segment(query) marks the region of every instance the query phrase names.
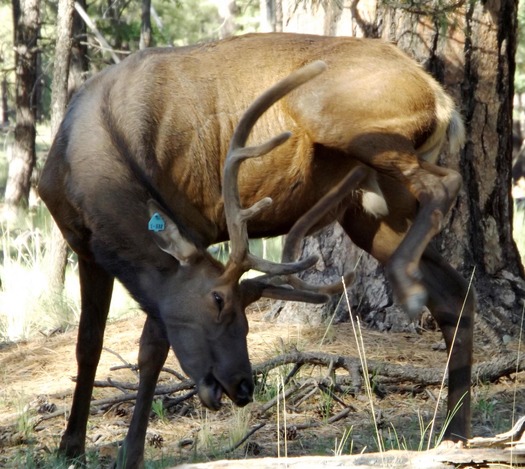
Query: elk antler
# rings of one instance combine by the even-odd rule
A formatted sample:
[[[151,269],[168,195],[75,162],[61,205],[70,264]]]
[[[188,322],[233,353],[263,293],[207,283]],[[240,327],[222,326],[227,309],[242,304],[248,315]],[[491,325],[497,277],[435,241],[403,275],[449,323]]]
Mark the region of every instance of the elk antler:
[[[343,201],[369,174],[369,170],[363,166],[358,166],[350,171],[347,176],[326,194],[309,210],[296,221],[286,237],[281,259],[283,263],[290,263],[300,255],[302,241],[319,220],[328,212]],[[344,283],[340,281],[324,285],[313,285],[306,282],[294,275],[283,275],[277,276],[265,275],[249,280],[254,283],[265,284],[266,286],[263,296],[280,299],[318,303],[327,301],[327,296],[343,292],[344,286],[352,283],[355,273],[351,271],[343,275]]]
[[[312,257],[294,263],[274,263],[257,257],[251,254],[248,249],[248,242],[247,221],[272,203],[270,198],[264,198],[248,208],[242,209],[238,187],[238,174],[241,163],[248,158],[258,157],[270,152],[274,148],[284,143],[291,136],[290,132],[285,132],[258,146],[252,147],[244,147],[251,130],[261,115],[270,107],[291,91],[320,74],[326,69],[326,64],[321,61],[316,61],[294,72],[263,93],[246,111],[239,122],[233,135],[225,165],[223,179],[223,195],[225,215],[231,242],[231,255],[226,269],[227,273],[234,271],[239,276],[251,268],[272,275],[284,275],[296,273],[312,266],[318,258]]]
[[[249,252],[247,222],[273,202],[269,197],[260,200],[247,209],[241,207],[238,185],[238,175],[241,163],[248,158],[263,156],[286,141],[291,136],[290,132],[285,132],[258,146],[252,147],[245,147],[250,131],[261,115],[276,102],[293,90],[321,73],[327,68],[324,62],[316,61],[294,72],[261,95],[248,109],[242,117],[235,130],[225,164],[223,180],[223,195],[225,215],[231,242],[231,252],[225,275],[232,275],[238,278],[249,269],[254,269],[267,274],[249,281],[264,286],[264,297],[283,298],[317,303],[327,301],[327,295],[342,291],[341,281],[336,284],[319,286],[311,285],[293,275],[314,265],[319,258],[313,256],[297,261],[301,241],[316,223],[332,208],[339,203],[365,178],[368,171],[361,167],[356,168],[352,171],[296,222],[288,234],[280,264],[258,258]],[[350,284],[353,273],[344,276]]]
[[[350,171],[345,178],[341,181],[318,201],[314,206],[299,219],[295,223],[286,237],[282,255],[282,262],[291,262],[299,257],[303,239],[320,219],[331,209],[342,202],[346,196],[360,184],[366,177],[370,171],[363,166],[358,166]],[[331,284],[321,285],[311,285],[296,276],[288,275],[283,277],[284,282],[303,291],[322,293],[329,295],[343,292],[343,284],[340,280]],[[344,274],[344,285],[348,285],[352,283],[355,274],[353,270]]]

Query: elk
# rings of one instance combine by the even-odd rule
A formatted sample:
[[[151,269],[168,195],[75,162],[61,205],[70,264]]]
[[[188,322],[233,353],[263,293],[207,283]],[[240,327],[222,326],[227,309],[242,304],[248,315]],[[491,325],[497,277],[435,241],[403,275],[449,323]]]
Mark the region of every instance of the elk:
[[[417,315],[426,303],[441,329],[450,355],[448,409],[452,415],[445,437],[454,440],[469,437],[474,298],[465,281],[429,244],[454,202],[462,183],[458,172],[434,164],[448,136],[451,151],[459,151],[464,139],[464,126],[451,98],[419,65],[392,45],[378,40],[275,33],[248,35],[190,47],[143,50],[92,77],[74,97],[52,146],[39,183],[40,194],[72,249],[78,254],[82,305],[77,346],[78,375],[69,422],[59,447],[70,458],[83,454],[89,404],[115,277],[123,283],[147,313],[139,351],[140,382],[136,407],[119,459],[120,467],[137,467],[142,461],[148,416],[158,375],[171,345],[186,373],[196,382],[203,405],[217,409],[225,392],[237,406],[250,402],[253,386],[246,343],[247,323],[244,308],[261,296],[317,302],[332,290],[305,284],[295,274],[312,265],[314,259],[297,260],[301,236],[337,220],[353,241],[384,264],[395,295],[411,317]],[[290,233],[281,264],[274,265],[256,258],[246,250],[248,237],[267,237]],[[206,246],[232,238],[232,253],[226,267],[209,257]],[[252,266],[267,274],[257,280],[240,281],[240,275]],[[161,231],[148,231],[148,221],[157,215],[162,221]],[[266,90],[265,94],[243,115],[254,99]],[[244,148],[246,144],[263,141],[263,145]],[[276,136],[286,129],[292,134]]]

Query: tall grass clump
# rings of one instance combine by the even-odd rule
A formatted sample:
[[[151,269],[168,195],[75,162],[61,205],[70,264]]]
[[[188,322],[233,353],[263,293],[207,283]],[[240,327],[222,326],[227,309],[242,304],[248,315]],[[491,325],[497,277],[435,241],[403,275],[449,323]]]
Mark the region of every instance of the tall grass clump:
[[[49,333],[58,328],[62,328],[76,321],[78,314],[77,301],[65,295],[60,298],[51,298],[47,293],[46,247],[51,221],[47,212],[42,206],[20,218],[16,223],[2,223],[0,230],[0,334],[0,342],[26,340],[36,332]]]
[[[70,252],[68,258],[64,290],[61,294],[53,294],[48,291],[48,276],[50,260],[47,256],[51,241],[51,228],[53,222],[46,208],[42,204],[24,214],[15,222],[2,222],[0,226],[0,342],[14,342],[28,339],[38,334],[50,335],[55,332],[63,332],[78,323],[80,312],[80,297],[78,275],[78,265],[76,255]],[[116,319],[137,308],[135,303],[120,284],[116,284],[112,300],[111,318]]]

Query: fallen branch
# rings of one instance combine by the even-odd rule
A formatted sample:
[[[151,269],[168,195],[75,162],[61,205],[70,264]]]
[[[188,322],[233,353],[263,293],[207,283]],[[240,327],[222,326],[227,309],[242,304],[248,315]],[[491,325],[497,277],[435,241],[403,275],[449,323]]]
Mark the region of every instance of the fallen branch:
[[[332,424],[345,417],[353,410],[350,408],[346,408],[326,421],[327,422],[322,422],[314,421],[307,423],[292,425],[287,426],[286,430],[293,428],[295,430],[303,430],[318,427],[324,424]],[[267,427],[267,423],[263,422],[258,424],[251,429],[237,442],[225,450],[225,454],[231,453],[241,446],[254,434],[263,427]],[[275,425],[271,425],[273,426],[277,431],[277,427]]]
[[[133,372],[136,377],[138,377],[138,366],[134,365],[132,365],[126,360],[118,353],[106,347],[103,347],[103,350],[117,357],[117,358],[125,365],[120,367],[129,369]]]
[[[333,367],[334,370],[342,368],[349,372],[349,378],[345,379],[345,384],[351,384],[360,388],[362,367],[358,358],[318,352],[305,352],[294,351],[280,355],[253,367],[254,376],[266,374],[274,368],[288,364]],[[416,367],[408,364],[399,365],[375,360],[368,360],[368,372],[379,383],[388,383],[406,381],[416,384],[429,385],[440,385],[443,373],[443,368]],[[525,368],[525,355],[518,356],[515,352],[499,356],[492,360],[474,365],[472,379],[472,385],[481,382],[494,382],[502,377],[510,375]]]
[[[334,370],[342,368],[349,374],[340,374],[331,379],[336,386],[350,386],[356,391],[360,391],[362,370],[358,358],[325,353],[305,352],[293,351],[276,357],[253,367],[254,376],[264,375],[275,368],[285,365],[294,364],[294,372],[305,365],[329,367]],[[442,370],[435,368],[421,368],[405,364],[401,365],[369,360],[369,375],[373,375],[376,384],[387,384],[401,382],[411,382],[414,386],[425,385],[438,385],[441,381]],[[525,355],[520,357],[516,354],[506,354],[489,361],[475,365],[472,378],[473,384],[480,382],[492,382],[521,370],[525,367]],[[95,387],[112,387],[124,391],[122,395],[110,398],[94,400],[90,403],[92,408],[136,400],[137,392],[125,392],[138,390],[138,383],[121,382],[109,379],[105,381],[95,381]],[[195,394],[195,386],[192,380],[185,378],[182,382],[172,385],[165,385],[157,386],[155,395],[164,395],[184,391],[192,391],[179,400],[179,403]],[[39,416],[38,422],[64,415],[67,411],[66,407],[49,414]],[[287,399],[304,387],[305,383],[293,385],[284,392]],[[262,407],[263,412],[267,411],[283,398],[281,394],[266,403]],[[317,387],[324,384],[325,377],[318,380],[314,380]],[[407,387],[405,391],[414,393],[421,389]],[[318,390],[312,387],[312,391],[307,391],[307,398]],[[305,399],[301,395],[298,399],[299,404]],[[179,379],[184,377],[178,373],[174,373]],[[133,364],[124,365],[133,369]],[[166,369],[169,373],[174,370]]]
[[[267,411],[278,403],[280,403],[283,399],[287,399],[293,394],[298,391],[302,387],[299,385],[293,385],[283,392],[279,392],[276,396],[265,403],[261,408],[261,414]]]
[[[351,412],[356,410],[350,406],[345,408],[336,414],[329,418],[325,420],[321,421],[313,421],[299,424],[295,424],[294,427],[298,430],[304,430],[313,428],[321,426],[326,424],[329,425],[334,423],[344,418]]]
[[[253,434],[266,425],[266,423],[259,423],[254,427],[246,433],[246,434],[243,438],[233,445],[225,450],[226,454],[230,453],[234,451],[247,441]]]
[[[155,395],[164,395],[187,390],[191,391],[184,396],[184,399],[188,399],[196,393],[194,382],[190,380],[185,380],[184,382],[173,385],[156,386]],[[128,401],[136,400],[137,396],[136,392],[131,393],[125,393],[119,396],[91,401],[91,409],[120,403]],[[69,407],[63,407],[52,413],[39,416],[36,425],[43,421],[65,415],[69,411]],[[115,381],[110,380],[106,381],[96,381],[94,386],[101,387],[115,387]],[[129,386],[128,389],[138,389],[138,384],[126,383],[118,383],[119,387]]]
[[[465,447],[458,445],[443,444],[433,449],[426,451],[410,451],[394,450],[377,453],[366,453],[357,455],[328,457],[322,456],[308,456],[289,458],[271,458],[232,460],[226,460],[177,466],[177,469],[244,469],[248,467],[252,469],[276,469],[284,467],[291,469],[315,469],[322,467],[327,469],[346,468],[359,468],[363,469],[381,467],[392,469],[450,469],[454,467],[469,467],[473,468],[490,467],[525,467],[525,417],[521,417],[510,431],[490,438],[474,438],[468,441]],[[229,452],[243,444],[251,435],[265,425],[261,424],[252,429],[242,440],[228,451]],[[332,423],[345,415],[344,411],[328,421]],[[310,428],[317,425],[303,426],[296,425],[295,429]]]

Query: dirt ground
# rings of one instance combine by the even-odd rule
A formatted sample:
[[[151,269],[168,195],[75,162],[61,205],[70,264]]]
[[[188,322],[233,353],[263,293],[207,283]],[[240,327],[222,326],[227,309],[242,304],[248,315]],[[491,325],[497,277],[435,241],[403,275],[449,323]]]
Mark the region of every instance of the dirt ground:
[[[285,415],[274,406],[264,412],[263,407],[271,396],[256,395],[256,401],[244,410],[235,410],[228,400],[217,414],[203,410],[195,397],[152,415],[148,431],[147,456],[149,460],[177,463],[231,457],[255,457],[349,453],[378,450],[377,439],[373,425],[370,401],[363,390],[358,393],[338,393],[333,400],[315,387],[311,396],[302,400],[289,398]],[[75,353],[76,329],[49,337],[42,337],[25,343],[0,346],[0,467],[10,468],[24,454],[44,455],[56,449],[66,421],[65,414],[42,420],[53,412],[70,406],[76,370]],[[329,328],[274,324],[263,321],[263,305],[257,305],[249,314],[250,327],[249,344],[251,358],[254,365],[291,350],[330,353],[357,358],[357,348],[350,324],[339,324]],[[439,391],[439,386],[418,387],[407,381],[374,393],[373,402],[381,438],[387,449],[417,449],[425,426],[431,421]],[[510,429],[513,416],[525,415],[525,374],[521,372],[488,384],[480,383],[473,388],[473,435],[488,436]],[[415,333],[384,333],[363,329],[363,338],[367,359],[401,365],[444,369],[446,354],[441,346],[441,333],[434,331]],[[130,369],[110,370],[124,363],[135,364],[144,316],[138,313],[130,318],[108,324],[104,349],[96,379],[135,383],[138,379]],[[102,461],[109,460],[116,454],[116,443],[124,437],[134,402],[124,402],[94,408],[88,426],[87,447]],[[330,376],[329,369],[321,367],[307,367],[300,372],[301,383]],[[475,360],[479,363],[493,358],[496,352],[482,340],[476,340]],[[117,398],[124,392],[113,387],[95,388],[94,399]],[[265,424],[248,439],[246,444],[231,452],[225,452],[251,429],[260,424]],[[446,389],[441,397],[436,432],[442,426]],[[162,373],[162,384],[169,385],[178,382],[174,374]],[[331,424],[328,419],[340,413],[346,406],[351,409],[347,415]],[[180,369],[172,352],[165,366]],[[288,430],[279,432],[285,418]],[[284,377],[291,370],[289,366],[280,372]],[[344,441],[345,430],[350,437]]]

